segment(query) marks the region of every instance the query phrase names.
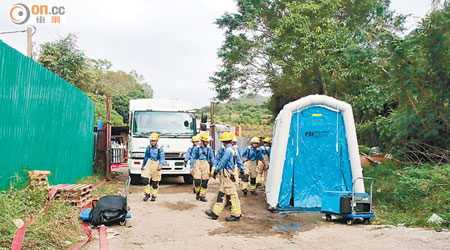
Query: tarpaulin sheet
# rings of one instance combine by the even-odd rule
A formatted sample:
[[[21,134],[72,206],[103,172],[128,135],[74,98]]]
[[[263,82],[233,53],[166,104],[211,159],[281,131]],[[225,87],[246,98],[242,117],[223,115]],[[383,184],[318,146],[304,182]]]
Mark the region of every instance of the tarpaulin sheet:
[[[279,207],[282,208],[306,211],[316,211],[320,210],[321,204],[321,196],[324,191],[352,191],[352,177],[345,134],[345,127],[341,113],[329,109],[322,106],[313,105],[305,108],[293,113],[291,122],[288,142],[278,203]]]

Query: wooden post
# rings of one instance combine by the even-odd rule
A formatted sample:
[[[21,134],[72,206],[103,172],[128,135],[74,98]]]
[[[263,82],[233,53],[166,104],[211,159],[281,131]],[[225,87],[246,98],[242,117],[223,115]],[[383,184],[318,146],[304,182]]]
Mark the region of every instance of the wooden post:
[[[213,140],[211,144],[212,149],[215,151],[215,143],[216,145],[215,136],[215,131],[214,114],[214,102],[211,102],[210,105],[210,134]]]
[[[107,103],[106,101],[107,109],[107,114],[106,135],[106,145],[107,143],[106,150],[106,177],[109,181],[110,177],[111,171],[111,131],[110,112],[110,97],[111,96],[107,95]]]
[[[32,30],[31,28],[27,28],[27,56],[30,58],[32,58]]]

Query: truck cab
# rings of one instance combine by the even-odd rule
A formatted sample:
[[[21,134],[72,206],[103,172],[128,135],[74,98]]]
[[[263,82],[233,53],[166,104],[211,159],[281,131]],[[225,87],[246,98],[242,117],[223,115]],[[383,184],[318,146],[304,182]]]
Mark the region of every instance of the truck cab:
[[[164,149],[166,161],[162,169],[162,175],[183,176],[185,183],[190,184],[193,180],[190,174],[190,166],[184,164],[184,159],[187,148],[191,146],[191,137],[197,133],[197,124],[195,114],[191,104],[184,101],[172,99],[136,99],[130,100],[129,119],[129,173],[132,180],[132,184],[138,184],[142,183],[141,168],[144,158],[146,149],[150,144],[149,137],[152,132],[156,132],[161,136],[157,144]]]

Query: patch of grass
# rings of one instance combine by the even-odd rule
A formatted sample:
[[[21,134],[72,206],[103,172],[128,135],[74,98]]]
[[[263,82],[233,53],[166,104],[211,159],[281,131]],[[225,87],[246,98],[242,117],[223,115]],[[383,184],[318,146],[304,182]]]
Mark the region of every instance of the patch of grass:
[[[121,190],[122,190],[120,186],[118,185],[117,180],[113,178],[111,181],[108,181],[97,189],[92,192],[92,195],[93,199],[97,199],[103,196],[107,195],[116,194]],[[86,177],[81,179],[76,182],[78,184],[91,184],[94,186],[103,181],[106,178],[101,174],[94,174],[94,175]]]
[[[15,180],[8,191],[0,191],[0,249],[9,249],[11,245],[13,237],[17,229],[13,221],[15,219],[21,219],[25,222],[29,217],[38,221],[27,227],[22,249],[67,249],[80,241],[85,235],[79,221],[80,209],[72,206],[68,203],[60,200],[53,200],[49,209],[43,214],[41,213],[47,203],[48,193],[46,190],[39,188],[33,188],[26,185],[26,175],[17,175]],[[108,194],[116,194],[120,187],[114,179],[104,184],[97,190],[93,191],[93,199],[97,199]],[[95,185],[101,182],[105,178],[101,175],[93,175],[77,181],[77,184],[90,184]]]
[[[429,164],[416,166],[404,166],[398,163],[386,162],[382,164],[373,166],[364,170],[364,175],[375,178],[374,187],[374,203],[377,215],[375,222],[379,224],[390,224],[394,225],[401,224],[408,226],[440,228],[449,228],[448,224],[441,224],[439,225],[427,222],[430,216],[435,213],[444,219],[444,222],[450,222],[450,164],[433,165]]]
[[[62,201],[53,201],[49,209],[43,214],[41,213],[47,202],[48,194],[46,190],[36,188],[26,187],[22,189],[11,188],[7,191],[0,191],[0,249],[8,249],[11,245],[13,236],[17,229],[13,221],[15,219],[21,219],[25,222],[29,217],[38,221],[27,227],[22,249],[66,249],[80,241],[80,236],[84,235],[78,219],[80,213],[78,209]]]

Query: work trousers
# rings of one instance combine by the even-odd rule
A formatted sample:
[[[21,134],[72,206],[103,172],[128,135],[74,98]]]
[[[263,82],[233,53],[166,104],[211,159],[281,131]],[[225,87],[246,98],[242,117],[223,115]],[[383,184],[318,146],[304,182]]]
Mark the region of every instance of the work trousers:
[[[235,171],[233,170],[228,170],[224,169],[218,176],[220,179],[220,185],[216,203],[213,207],[213,212],[217,215],[221,214],[228,201],[228,196],[231,201],[231,216],[241,217],[241,208],[236,186],[234,182],[232,181],[230,177]],[[236,175],[234,178],[235,179],[239,178]]]
[[[159,187],[159,183],[161,180],[161,171],[162,167],[160,166],[159,161],[156,161],[148,160],[142,172],[143,176],[149,178],[149,183],[144,189],[144,193],[146,194],[150,194],[155,197],[157,196]]]
[[[263,155],[264,159],[264,161],[259,161],[257,168],[257,177],[256,181],[257,183],[261,183],[262,186],[264,186],[267,179],[268,168],[269,160],[267,155]]]
[[[195,167],[196,165],[196,169],[194,173],[194,178],[195,192],[199,194],[201,198],[202,197],[206,197],[207,190],[207,186],[210,175],[210,166],[207,160],[197,160],[194,164]]]
[[[255,191],[256,187],[257,169],[257,161],[249,161],[251,160],[244,162],[244,175],[246,175],[244,178],[242,187],[244,191],[245,190],[249,189],[251,191]]]
[[[192,176],[194,179],[196,171],[197,167],[196,168],[197,164],[197,161],[195,161],[193,167]],[[193,185],[195,191],[195,182],[193,182]]]

